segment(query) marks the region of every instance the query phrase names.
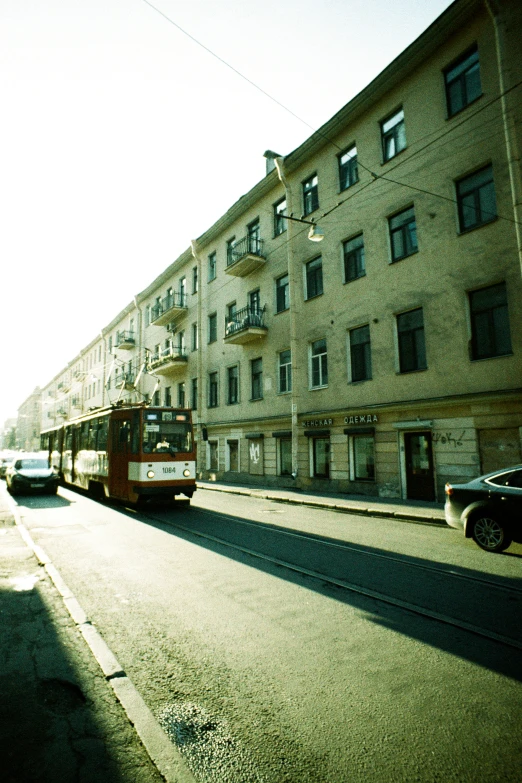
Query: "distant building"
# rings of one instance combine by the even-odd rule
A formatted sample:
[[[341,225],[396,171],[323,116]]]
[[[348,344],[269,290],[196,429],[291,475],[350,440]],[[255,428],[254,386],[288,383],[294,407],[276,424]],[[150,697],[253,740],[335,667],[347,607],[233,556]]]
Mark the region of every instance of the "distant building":
[[[16,422],[16,448],[27,451],[39,450],[40,445],[41,401],[41,391],[40,387],[36,387],[30,396],[20,405]]]
[[[16,448],[16,428],[17,420],[13,418],[6,419],[0,431],[0,450],[8,450]]]
[[[62,401],[64,417],[95,406],[148,399],[155,405],[192,407],[199,425],[199,472],[202,478],[406,498],[443,499],[445,482],[463,480],[491,469],[521,461],[522,401],[522,194],[520,162],[522,114],[521,4],[513,0],[485,3],[474,0],[457,0],[412,44],[325,125],[274,168],[275,154],[268,153],[267,175],[123,310],[91,345],[42,391],[42,419]],[[320,244],[308,240],[309,225],[300,220],[318,224],[326,236]]]

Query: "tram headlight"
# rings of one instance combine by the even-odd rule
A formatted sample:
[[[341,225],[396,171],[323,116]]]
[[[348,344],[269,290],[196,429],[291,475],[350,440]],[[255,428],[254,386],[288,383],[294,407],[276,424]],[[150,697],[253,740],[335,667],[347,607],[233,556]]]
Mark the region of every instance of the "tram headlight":
[[[190,471],[189,469],[185,469],[183,472],[183,476],[186,477],[190,477]]]
[[[153,470],[149,470],[147,473],[147,477],[150,479],[154,478],[155,476],[155,474]]]

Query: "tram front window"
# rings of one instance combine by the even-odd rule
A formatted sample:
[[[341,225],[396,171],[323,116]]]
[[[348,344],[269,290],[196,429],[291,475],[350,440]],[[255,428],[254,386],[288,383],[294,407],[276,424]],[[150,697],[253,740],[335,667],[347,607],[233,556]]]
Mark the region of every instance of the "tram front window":
[[[173,421],[159,421],[154,423],[144,422],[143,452],[148,453],[186,453],[192,451],[192,431],[191,424],[187,422]]]

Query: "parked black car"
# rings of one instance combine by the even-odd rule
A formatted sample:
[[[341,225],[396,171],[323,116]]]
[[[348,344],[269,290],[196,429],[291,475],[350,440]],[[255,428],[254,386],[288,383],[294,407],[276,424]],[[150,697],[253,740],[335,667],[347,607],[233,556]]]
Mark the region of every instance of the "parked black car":
[[[7,489],[12,494],[24,492],[56,494],[59,483],[59,476],[56,470],[48,465],[48,457],[37,454],[24,454],[15,459],[7,466],[6,477]]]
[[[466,537],[472,537],[481,548],[490,552],[500,552],[508,548],[513,540],[522,541],[522,465],[495,471],[464,484],[446,484],[445,518],[448,525],[455,528],[463,529]]]

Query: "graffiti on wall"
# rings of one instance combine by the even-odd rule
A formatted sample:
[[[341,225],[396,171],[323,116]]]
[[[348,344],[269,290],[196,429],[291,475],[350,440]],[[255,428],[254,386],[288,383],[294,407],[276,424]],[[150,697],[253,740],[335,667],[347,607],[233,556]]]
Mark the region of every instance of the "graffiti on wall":
[[[454,437],[453,432],[436,432],[436,431],[432,433],[432,440],[434,444],[448,445],[454,448],[463,447],[463,440],[465,433],[464,429],[458,436]]]

